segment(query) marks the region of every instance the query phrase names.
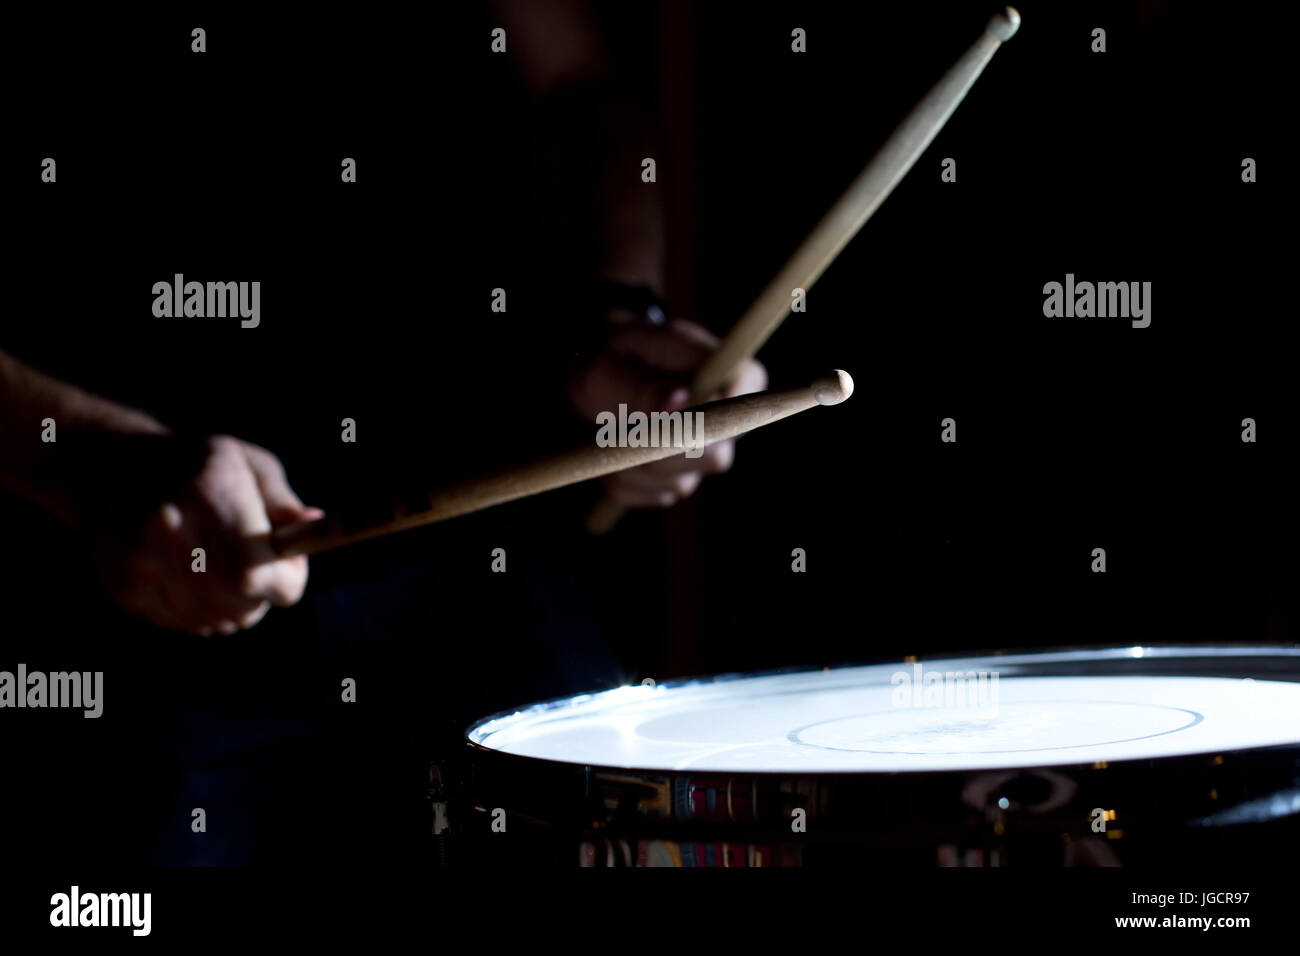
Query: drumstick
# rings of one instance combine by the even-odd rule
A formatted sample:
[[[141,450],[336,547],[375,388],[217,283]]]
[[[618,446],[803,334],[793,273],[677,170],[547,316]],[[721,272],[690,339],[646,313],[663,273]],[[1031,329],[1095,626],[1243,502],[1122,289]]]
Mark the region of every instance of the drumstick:
[[[819,405],[835,405],[847,399],[853,391],[852,379],[846,372],[835,370],[804,387],[739,396],[682,410],[677,422],[685,422],[689,413],[692,431],[689,444],[684,443],[683,428],[661,426],[661,445],[644,447],[587,445],[524,465],[506,469],[430,493],[426,507],[411,514],[399,509],[390,520],[364,527],[352,527],[329,516],[317,520],[286,525],[250,541],[255,563],[314,553],[432,523],[679,454],[687,450],[727,440]]]
[[[694,377],[691,398],[698,403],[730,383],[742,363],[757,352],[789,313],[794,289],[808,290],[898,184],[943,127],[1000,46],[1017,31],[1021,18],[1015,8],[1009,7],[991,17],[982,34],[911,111],[770,283],[765,287]],[[588,516],[587,529],[594,534],[604,534],[621,518],[624,508],[604,498]]]

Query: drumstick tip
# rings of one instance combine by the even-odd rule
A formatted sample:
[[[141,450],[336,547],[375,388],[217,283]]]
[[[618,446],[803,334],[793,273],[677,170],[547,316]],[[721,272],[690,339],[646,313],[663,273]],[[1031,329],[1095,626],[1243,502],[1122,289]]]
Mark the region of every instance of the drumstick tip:
[[[1013,7],[1008,6],[1002,11],[994,14],[990,20],[986,29],[988,33],[1001,42],[1005,42],[1017,32],[1021,19],[1017,10]]]
[[[853,382],[848,373],[842,370],[834,370],[812,382],[814,396],[820,405],[829,406],[838,404],[848,399],[853,391]]]

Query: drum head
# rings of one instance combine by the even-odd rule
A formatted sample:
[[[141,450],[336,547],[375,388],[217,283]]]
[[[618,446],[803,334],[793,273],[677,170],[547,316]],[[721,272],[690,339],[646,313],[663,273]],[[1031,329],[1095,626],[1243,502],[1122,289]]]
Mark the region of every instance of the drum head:
[[[656,686],[632,686],[541,704],[482,722],[467,732],[471,745],[504,754],[586,766],[662,771],[773,773],[885,773],[1057,766],[1248,750],[1300,743],[1300,649],[1263,647],[1134,647],[939,659],[721,678]]]

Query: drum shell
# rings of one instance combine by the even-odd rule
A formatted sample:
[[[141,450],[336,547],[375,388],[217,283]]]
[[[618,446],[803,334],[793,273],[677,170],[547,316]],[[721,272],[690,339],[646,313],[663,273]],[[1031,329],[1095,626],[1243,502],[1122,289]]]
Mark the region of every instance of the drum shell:
[[[1231,809],[1300,793],[1300,756],[1293,747],[1096,764],[999,770],[844,774],[736,774],[650,771],[559,763],[500,753],[470,744],[457,839],[470,860],[572,864],[615,855],[640,860],[658,843],[678,847],[684,865],[721,865],[726,854],[762,864],[850,865],[867,857],[900,865],[1132,865],[1215,862],[1257,865],[1276,857],[1276,841],[1300,836],[1295,815],[1234,821]],[[493,830],[493,811],[505,825]]]

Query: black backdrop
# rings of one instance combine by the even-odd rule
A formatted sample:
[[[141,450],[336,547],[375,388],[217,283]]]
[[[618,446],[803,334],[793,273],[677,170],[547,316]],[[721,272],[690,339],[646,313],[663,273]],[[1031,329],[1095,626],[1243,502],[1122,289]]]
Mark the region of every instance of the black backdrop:
[[[102,722],[22,720],[32,782],[8,795],[73,814],[69,751],[115,778],[117,736],[166,726],[184,754],[186,707],[229,713],[259,742],[281,716],[311,744],[259,751],[275,773],[249,771],[248,790],[291,819],[305,780],[330,779],[332,832],[386,832],[390,848],[421,822],[415,794],[431,740],[499,707],[622,681],[976,648],[1296,639],[1294,317],[1286,291],[1287,169],[1278,144],[1284,28],[1272,4],[1234,8],[1230,22],[1211,4],[1072,5],[1024,2],[1023,24],[913,171],[760,354],[777,386],[838,366],[855,375],[854,399],[744,439],[735,469],[670,514],[634,514],[609,539],[589,540],[579,529],[596,490],[582,487],[316,560],[308,599],[245,636],[207,644],[149,633],[111,613],[79,570],[76,546],[28,515],[10,522],[3,665],[104,666],[116,706]],[[560,217],[534,154],[538,124],[503,62],[486,52],[491,12],[470,5],[446,13],[271,19],[214,12],[30,20],[17,27],[4,187],[11,240],[4,347],[60,374],[147,408],[180,428],[236,433],[276,450],[305,499],[328,508],[583,439],[589,430],[565,415],[559,387],[587,271],[580,216]],[[660,182],[677,193],[673,234],[681,310],[722,333],[904,114],[980,30],[988,11],[975,4],[712,4],[603,6],[616,59],[633,88],[659,101],[669,147]],[[262,326],[153,319],[150,286],[178,271],[197,279],[263,281]],[[1081,280],[1152,282],[1153,324],[1044,318],[1042,286],[1070,272]],[[192,765],[219,759],[197,749],[180,763],[139,758],[117,796],[149,830]],[[355,676],[372,706],[339,715],[339,675]],[[642,66],[663,61],[676,84],[645,81]],[[488,289],[508,287],[510,312],[490,313]],[[340,157],[358,159],[359,183],[338,182]],[[488,573],[490,548],[508,550],[508,575]],[[342,417],[359,420],[357,445],[337,441]],[[58,184],[39,183],[39,161],[58,158]],[[193,25],[207,28],[209,53],[189,53]],[[807,29],[809,53],[790,53],[791,27]],[[1108,53],[1088,51],[1093,26],[1108,29]],[[940,419],[957,419],[957,444],[939,442]],[[1259,183],[1240,182],[1245,156],[1259,161]],[[1107,574],[1090,572],[1092,548],[1107,549]],[[1259,442],[1240,442],[1243,417],[1258,421]],[[944,156],[957,159],[957,183],[939,181]],[[808,573],[790,572],[794,547],[807,549]]]

